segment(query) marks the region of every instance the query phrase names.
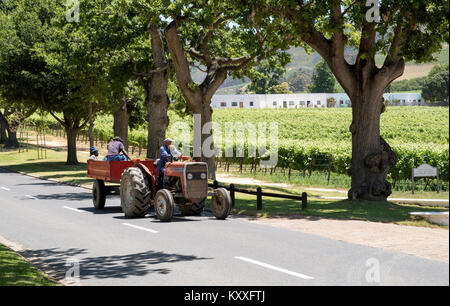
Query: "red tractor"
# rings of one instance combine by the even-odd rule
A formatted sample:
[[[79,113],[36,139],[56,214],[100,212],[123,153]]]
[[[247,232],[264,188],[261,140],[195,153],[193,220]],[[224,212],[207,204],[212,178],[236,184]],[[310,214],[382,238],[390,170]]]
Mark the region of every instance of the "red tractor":
[[[139,218],[144,217],[152,205],[159,220],[166,222],[171,222],[176,205],[184,216],[200,215],[204,210],[207,197],[212,195],[211,206],[212,212],[217,219],[223,220],[227,218],[231,211],[231,197],[226,189],[220,188],[213,190],[208,188],[208,171],[207,164],[203,162],[188,162],[186,157],[183,161],[167,163],[166,168],[165,183],[156,169],[157,161],[151,160],[142,161],[138,160],[126,162],[118,161],[88,161],[88,177],[96,179],[93,186],[93,200],[95,208],[101,210],[105,207],[106,196],[114,191],[120,193],[122,210],[127,218]],[[120,182],[120,186],[107,186],[104,182],[115,183]]]

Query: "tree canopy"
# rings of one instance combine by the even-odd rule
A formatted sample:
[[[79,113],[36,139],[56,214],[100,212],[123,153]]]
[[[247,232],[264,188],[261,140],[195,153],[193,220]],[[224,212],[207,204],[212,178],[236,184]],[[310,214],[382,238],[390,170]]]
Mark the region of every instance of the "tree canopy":
[[[315,67],[314,73],[312,77],[312,82],[308,88],[308,91],[312,93],[334,93],[336,80],[332,72],[325,61],[320,61]]]

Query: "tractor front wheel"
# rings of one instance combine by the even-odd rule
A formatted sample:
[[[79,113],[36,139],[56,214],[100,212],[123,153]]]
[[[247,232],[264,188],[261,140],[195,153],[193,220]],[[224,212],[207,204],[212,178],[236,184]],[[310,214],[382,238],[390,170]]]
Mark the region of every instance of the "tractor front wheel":
[[[211,205],[211,209],[213,214],[216,218],[220,220],[224,220],[228,217],[231,212],[232,206],[232,202],[231,197],[229,193],[226,189],[222,188],[217,188],[219,189],[214,190],[214,195],[212,198]]]
[[[156,215],[160,221],[165,222],[170,222],[172,219],[174,212],[175,203],[172,195],[168,190],[164,189],[157,191],[154,201],[154,207]]]
[[[151,204],[151,190],[149,187],[148,179],[141,169],[133,167],[125,170],[122,175],[120,190],[121,203],[122,209],[126,217],[131,218],[143,218],[147,213]]]

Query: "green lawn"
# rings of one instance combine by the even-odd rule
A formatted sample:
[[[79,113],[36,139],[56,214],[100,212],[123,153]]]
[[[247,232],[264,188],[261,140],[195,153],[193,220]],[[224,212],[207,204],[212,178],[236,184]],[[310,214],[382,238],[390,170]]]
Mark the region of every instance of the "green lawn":
[[[295,215],[299,216],[320,217],[333,219],[352,220],[359,220],[375,222],[392,223],[407,225],[431,227],[443,227],[433,225],[423,220],[409,216],[409,212],[432,211],[448,211],[447,209],[434,207],[419,206],[411,204],[398,204],[390,202],[348,201],[350,200],[338,201],[322,200],[310,197],[308,201],[308,208],[306,212],[301,211],[301,203],[289,200],[270,198],[263,198],[263,211],[257,211],[256,206],[256,196],[240,194],[236,197],[236,204],[234,212],[239,215],[243,215],[263,217],[284,216],[291,216]]]
[[[20,256],[8,248],[0,244],[0,286],[56,286],[59,284],[48,278],[44,273],[43,273],[31,265]]]

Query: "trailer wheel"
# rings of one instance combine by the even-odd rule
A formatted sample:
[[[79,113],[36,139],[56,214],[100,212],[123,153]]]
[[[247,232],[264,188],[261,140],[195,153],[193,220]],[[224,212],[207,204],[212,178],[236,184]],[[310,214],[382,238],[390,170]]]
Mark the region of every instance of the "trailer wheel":
[[[155,213],[159,220],[163,222],[170,222],[172,219],[174,211],[174,206],[175,206],[173,197],[171,193],[167,190],[166,189],[162,189],[157,192],[154,201]]]
[[[133,167],[125,170],[122,175],[120,190],[121,203],[122,209],[126,217],[131,218],[143,218],[147,213],[151,204],[151,190],[149,187],[148,177],[137,167]]]
[[[92,194],[93,196],[93,202],[95,209],[99,210],[103,210],[105,206],[106,198],[106,190],[104,181],[100,180],[95,180],[93,184]]]
[[[213,214],[216,218],[220,220],[224,220],[228,217],[231,212],[232,206],[232,202],[231,197],[229,193],[226,189],[222,188],[219,188],[214,190],[215,193],[211,201],[211,209]]]
[[[188,206],[186,205],[179,205],[179,208],[183,216],[197,216],[201,215],[204,210],[205,206],[205,200],[204,200],[199,203],[193,203],[193,204]]]

